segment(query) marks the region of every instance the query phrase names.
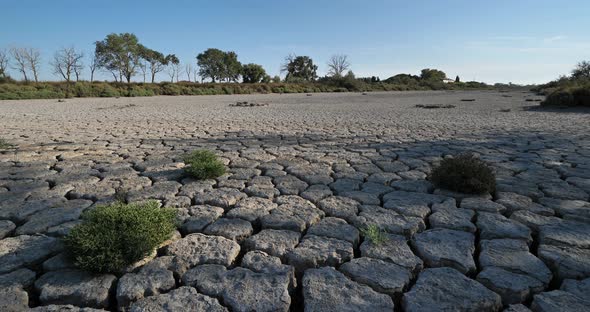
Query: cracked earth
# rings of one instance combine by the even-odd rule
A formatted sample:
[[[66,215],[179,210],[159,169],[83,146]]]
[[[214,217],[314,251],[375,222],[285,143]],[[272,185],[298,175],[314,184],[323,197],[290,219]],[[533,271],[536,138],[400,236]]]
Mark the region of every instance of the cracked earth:
[[[472,92],[432,92],[315,94],[132,98],[13,101],[0,101],[0,136],[18,148],[0,152],[0,311],[69,311],[119,310],[130,311],[590,311],[590,141],[588,110],[539,110],[535,95],[525,92],[476,91]],[[176,209],[181,222],[175,237],[153,257],[129,273],[96,275],[77,270],[68,260],[60,240],[77,223],[82,212],[123,196],[128,203],[153,199]],[[426,179],[431,169],[445,156],[474,151],[495,169],[498,193],[476,196],[454,193],[436,188]],[[182,155],[197,149],[214,150],[229,168],[227,175],[214,180],[197,181],[184,175]],[[375,245],[359,233],[361,229],[375,224],[388,233],[386,241]],[[229,107],[238,101],[270,103],[262,107]],[[418,105],[454,105],[454,108],[422,109]]]

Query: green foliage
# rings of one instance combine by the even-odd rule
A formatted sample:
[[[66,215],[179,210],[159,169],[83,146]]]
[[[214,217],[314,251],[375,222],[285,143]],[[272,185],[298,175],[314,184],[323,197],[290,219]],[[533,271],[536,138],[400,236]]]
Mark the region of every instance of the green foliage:
[[[67,248],[75,264],[82,269],[94,272],[119,272],[124,268],[142,259],[152,253],[156,247],[170,238],[175,228],[174,222],[176,215],[174,210],[160,208],[157,202],[152,201],[142,204],[131,204],[117,203],[105,206],[99,206],[84,213],[82,217],[82,223],[74,227],[64,239]]]
[[[435,69],[427,69],[422,69],[420,78],[423,80],[427,81],[431,80],[434,81],[438,81],[442,82],[446,78],[446,74],[442,71]]]
[[[5,139],[0,138],[0,150],[2,150],[9,149],[13,147],[13,144],[8,143]]]
[[[210,48],[197,56],[197,63],[199,67],[199,76],[206,78],[210,78],[212,82],[221,81],[237,81],[242,71],[242,64],[237,60],[237,55],[234,51],[225,52],[218,49]]]
[[[97,58],[97,62],[98,66],[112,72],[117,72],[129,82],[135,73],[140,61],[141,56],[145,49],[139,42],[137,37],[133,34],[129,33],[123,33],[117,34],[113,33],[108,35],[103,41],[97,41],[95,44],[95,54]]]
[[[369,239],[372,244],[379,245],[383,243],[387,240],[387,236],[385,232],[376,225],[372,224],[362,229],[361,228],[361,233],[365,239]]]
[[[188,165],[185,169],[186,172],[192,176],[198,179],[207,179],[219,177],[225,173],[225,165],[218,159],[217,155],[210,151],[204,150],[199,150],[191,153],[185,156],[184,159],[185,164]]]
[[[263,82],[264,79],[268,76],[265,71],[263,67],[261,65],[250,63],[251,64],[247,64],[242,67],[242,72],[243,82],[246,83],[256,83]],[[268,77],[267,82],[270,80]]]
[[[470,154],[462,154],[452,158],[447,158],[441,161],[440,165],[432,170],[430,179],[437,187],[446,189],[457,192],[469,194],[475,194],[494,193],[496,184],[495,175],[490,167],[483,161]]]
[[[546,84],[535,87],[531,90],[543,95],[547,95],[547,98],[540,104],[543,106],[560,106],[564,107],[575,106],[581,106],[590,107],[590,62],[584,61],[577,64],[576,68],[572,72],[572,76],[562,76],[557,79]]]
[[[291,55],[286,58],[286,61],[282,69],[284,71],[288,73],[285,79],[288,82],[314,81],[317,77],[317,72],[318,66],[314,65],[312,59],[308,56],[295,56]]]

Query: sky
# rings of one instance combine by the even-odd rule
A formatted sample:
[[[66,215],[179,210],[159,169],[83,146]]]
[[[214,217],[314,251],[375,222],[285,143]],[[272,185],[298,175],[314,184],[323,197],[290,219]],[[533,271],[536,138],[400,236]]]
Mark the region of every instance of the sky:
[[[401,73],[418,74],[424,67],[444,70],[451,79],[459,75],[463,81],[472,80],[494,83],[498,82],[523,84],[544,83],[569,73],[577,62],[590,59],[590,0],[417,0],[413,1],[383,0],[245,0],[190,1],[170,0],[162,1],[107,0],[93,1],[67,0],[2,0],[3,26],[0,32],[0,50],[15,47],[34,47],[42,52],[41,80],[59,80],[49,64],[55,52],[61,48],[73,46],[86,54],[86,65],[94,50],[94,42],[104,39],[110,33],[134,33],[145,46],[166,54],[175,53],[183,63],[192,62],[196,67],[196,55],[210,47],[238,53],[239,62],[261,64],[271,76],[278,75],[285,56],[292,54],[310,56],[319,68],[318,73],[321,77],[327,73],[327,62],[331,55],[344,54],[348,56],[353,71],[357,77],[378,76],[382,79]],[[167,73],[159,73],[158,80],[169,80]],[[12,77],[21,78],[15,70],[9,70]],[[108,79],[110,74],[100,74],[98,79]],[[87,69],[82,76],[89,78]]]

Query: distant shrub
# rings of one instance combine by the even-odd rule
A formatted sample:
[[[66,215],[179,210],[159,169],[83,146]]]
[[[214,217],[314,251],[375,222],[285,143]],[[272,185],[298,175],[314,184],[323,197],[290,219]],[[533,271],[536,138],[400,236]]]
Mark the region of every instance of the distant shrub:
[[[13,144],[8,143],[5,139],[0,138],[0,150],[8,149],[13,147]]]
[[[119,272],[126,267],[142,259],[152,253],[157,246],[170,238],[175,228],[174,222],[176,215],[173,210],[160,208],[157,202],[151,201],[143,204],[131,204],[117,203],[106,206],[99,206],[83,214],[82,223],[74,227],[65,238],[65,243],[74,262],[80,268],[94,272]]]
[[[543,106],[567,106],[565,107],[579,106],[590,107],[590,85],[584,86],[558,89],[549,94],[545,100],[540,104]]]
[[[385,232],[376,225],[373,224],[361,229],[361,233],[363,237],[367,240],[369,240],[372,244],[379,245],[383,243],[387,240],[387,236]]]
[[[434,168],[431,173],[430,179],[437,187],[447,189],[452,191],[470,194],[478,194],[491,193],[495,192],[495,176],[491,168],[483,161],[470,154],[462,154],[452,158],[447,158],[442,161],[439,166]]]
[[[192,176],[198,179],[206,179],[219,177],[225,173],[225,166],[218,158],[213,152],[205,150],[198,150],[200,151],[195,151],[185,156],[184,159],[185,164],[188,165],[185,169],[186,172]]]

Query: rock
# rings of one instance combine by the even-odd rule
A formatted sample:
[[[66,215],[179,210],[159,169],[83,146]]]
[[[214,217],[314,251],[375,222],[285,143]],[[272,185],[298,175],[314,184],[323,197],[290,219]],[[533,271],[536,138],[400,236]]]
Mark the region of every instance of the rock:
[[[590,197],[590,195],[582,190],[562,180],[557,180],[560,182],[544,182],[540,183],[540,188],[546,196],[559,199],[570,200],[582,200],[587,201]]]
[[[226,216],[230,218],[240,218],[252,222],[257,223],[261,217],[267,215],[274,209],[278,207],[278,205],[270,200],[265,198],[253,197],[249,197],[238,202],[235,207],[228,212]]]
[[[410,312],[417,311],[423,312],[430,311],[470,311],[479,312],[488,311],[492,312],[499,311],[502,305],[500,296],[485,287],[479,283],[465,276],[459,272],[451,268],[434,268],[425,270],[419,275],[416,283],[409,292],[405,293],[402,299],[402,304],[404,311]]]
[[[108,308],[110,301],[110,295],[113,291],[117,279],[114,275],[108,274],[96,275],[82,271],[73,270],[67,271],[55,271],[46,273],[39,278],[35,283],[35,288],[39,295],[39,301],[43,304],[71,304],[77,306],[100,308]]]
[[[274,178],[274,182],[276,187],[280,192],[281,194],[286,195],[297,195],[301,193],[307,189],[309,185],[305,182],[292,175],[287,175]]]
[[[283,274],[287,276],[290,280],[289,289],[290,293],[294,291],[297,285],[297,281],[295,275],[295,269],[291,266],[282,264],[280,258],[268,255],[264,252],[260,251],[250,251],[244,255],[241,265],[243,267],[258,273]]]
[[[507,218],[499,214],[480,212],[477,217],[477,226],[480,232],[480,238],[485,240],[506,238],[523,240],[529,244],[532,242],[531,231],[529,228],[522,224]]]
[[[400,234],[409,237],[413,236],[416,232],[423,231],[426,227],[422,218],[414,217],[407,217],[400,214],[395,211],[379,207],[380,206],[361,206],[361,211],[353,223],[356,227],[361,229],[369,226],[374,225],[389,233]]]
[[[20,235],[22,236],[11,237],[0,240],[0,273],[4,273],[12,271],[25,266],[29,266],[39,264],[46,259],[57,253],[63,248],[58,239],[45,236],[36,236]]]
[[[14,223],[8,220],[0,220],[0,240],[12,233],[16,226]]]
[[[320,201],[318,205],[328,216],[336,217],[352,222],[356,216],[357,216],[360,204],[356,201],[350,198],[339,196],[331,196]]]
[[[345,220],[337,218],[330,217],[326,217],[319,222],[310,227],[307,232],[308,235],[313,235],[334,238],[349,242],[355,246],[357,246],[359,242],[359,231],[353,226],[348,224]]]
[[[378,195],[369,193],[362,191],[348,191],[340,194],[341,196],[349,198],[358,202],[361,204],[370,205],[379,205],[382,203],[381,202]]]
[[[232,311],[289,311],[291,300],[289,293],[290,278],[286,275],[282,274],[276,274],[258,273],[239,267],[228,271],[224,267],[216,265],[202,265],[194,268],[187,272],[182,278],[183,284],[193,286],[201,293],[211,296],[222,298],[223,303],[230,307]]]
[[[542,261],[529,252],[527,244],[523,240],[507,239],[500,239],[496,240],[484,240],[480,241],[480,247],[481,251],[479,257],[479,264],[481,268],[494,267],[502,268],[507,271],[519,274],[524,274],[532,277],[540,281],[545,285],[548,285],[552,278],[552,274]]]
[[[74,269],[76,268],[75,264],[71,261],[70,257],[67,253],[63,252],[47,260],[43,263],[42,267],[45,272],[63,270]]]
[[[566,291],[573,294],[578,296],[581,298],[588,298],[588,294],[590,294],[590,278],[582,280],[578,280],[568,279],[564,280],[560,288],[560,290]]]
[[[434,186],[431,182],[424,180],[400,180],[402,181],[397,181],[390,183],[390,186],[398,190],[410,192],[426,193],[430,193],[434,190]]]
[[[534,213],[530,211],[521,210],[515,212],[511,215],[510,219],[518,222],[530,228],[533,233],[538,233],[542,226],[552,224],[556,224],[562,222],[562,219],[555,217],[544,216]]]
[[[513,305],[509,305],[508,308],[504,309],[503,312],[528,312],[532,311],[525,306],[521,304],[511,304]]]
[[[361,284],[367,285],[377,292],[388,294],[392,297],[399,295],[404,291],[410,282],[412,275],[408,269],[386,261],[365,257],[354,259],[340,266],[339,270],[353,280]]]
[[[248,237],[252,235],[253,231],[252,225],[247,221],[239,219],[235,219],[221,218],[216,221],[210,225],[204,230],[204,234],[211,235],[215,235],[222,236],[226,238],[231,239],[239,243]]]
[[[538,293],[544,290],[544,286],[542,282],[532,277],[507,271],[496,267],[487,267],[477,275],[477,281],[478,281],[501,296],[503,304],[506,305],[527,302],[532,296],[532,294]]]
[[[352,244],[348,242],[333,238],[310,235],[306,235],[297,247],[286,255],[287,263],[295,267],[296,271],[300,273],[310,268],[317,268],[323,266],[338,266],[344,262],[348,261],[354,257],[354,252]]]
[[[531,205],[533,204],[532,199],[526,196],[521,195],[517,193],[507,192],[497,192],[496,197],[498,198],[495,202],[507,208],[509,215],[516,211],[523,210],[528,210]]]
[[[11,286],[7,287],[0,287],[0,311],[28,311],[28,307],[29,297],[27,292],[20,287],[16,286]]]
[[[78,307],[71,305],[49,305],[47,306],[41,306],[30,309],[29,311],[38,312],[104,312],[108,310],[90,308]]]
[[[78,219],[83,211],[92,205],[94,202],[87,200],[69,200],[64,204],[41,211],[31,216],[27,222],[16,229],[16,235],[31,234],[36,234],[46,232],[51,227],[56,226],[69,221],[73,221]]]
[[[279,207],[271,211],[271,213],[260,218],[262,228],[303,232],[308,227],[316,223],[324,216],[323,210],[317,209],[311,202],[303,202],[279,203]]]
[[[584,249],[590,249],[590,224],[572,221],[562,221],[564,222],[553,223],[541,226],[539,230],[539,240],[540,244],[544,244],[558,246],[567,246],[576,247]]]
[[[295,246],[299,244],[300,233],[291,231],[278,230],[266,229],[250,237],[244,241],[244,245],[247,250],[258,250],[263,251],[270,255],[282,258],[289,252],[295,248]]]
[[[361,245],[360,249],[362,257],[368,257],[382,260],[397,264],[413,272],[417,272],[423,268],[423,261],[413,254],[407,243],[407,240],[402,236],[389,234],[384,242],[380,244],[375,244],[368,240],[365,240]]]
[[[470,210],[487,212],[496,213],[503,213],[507,208],[499,203],[495,202],[488,199],[477,197],[472,197],[470,198],[466,198],[461,201],[460,207],[464,209],[470,209]]]
[[[448,266],[456,269],[464,274],[467,274],[476,271],[476,267],[473,257],[475,250],[475,236],[470,233],[459,231],[444,229],[432,229],[415,235],[411,242],[414,249],[418,255],[425,263],[429,267],[439,267]]]
[[[473,218],[475,213],[471,210],[465,209],[452,208],[448,209],[441,209],[431,214],[428,218],[431,228],[444,228],[448,229],[468,232],[475,233],[477,229],[475,225],[471,221]]]
[[[583,217],[590,218],[590,203],[586,201],[578,200],[565,200],[550,198],[543,198],[539,200],[539,203],[545,206],[555,210],[556,214],[561,217],[571,215]]]
[[[0,275],[0,289],[13,287],[20,288],[29,288],[34,282],[36,277],[36,273],[28,269],[23,268],[9,273]]]
[[[205,204],[225,208],[223,209],[228,209],[236,205],[237,202],[247,197],[246,193],[243,193],[236,189],[230,188],[218,188],[207,192],[195,194],[195,196],[193,200],[195,204],[199,205],[203,205]]]
[[[310,201],[317,204],[320,201],[325,198],[333,195],[333,194],[331,190],[328,186],[321,184],[316,184],[309,187],[305,190],[305,191],[301,193],[301,197]]]
[[[164,311],[168,312],[185,311],[194,311],[227,312],[228,310],[224,307],[214,298],[200,294],[193,287],[181,287],[166,294],[163,294],[142,299],[134,303],[130,308],[130,312]]]
[[[153,266],[144,266],[139,273],[128,273],[122,276],[119,280],[116,291],[117,302],[119,309],[123,309],[132,303],[142,298],[156,295],[167,292],[176,286],[176,282],[173,273],[165,268],[160,268]]]
[[[590,277],[590,249],[583,249],[572,247],[558,246],[544,245],[540,245],[538,249],[538,256],[549,266],[556,276],[559,281],[570,278],[571,279],[581,279]]]
[[[191,234],[174,242],[166,247],[165,251],[167,255],[175,256],[176,267],[175,271],[182,273],[185,269],[193,267],[200,264],[218,264],[226,266],[231,266],[238,255],[240,251],[240,247],[235,241],[225,238],[217,236],[209,236],[201,234]]]
[[[325,267],[318,269],[310,269],[305,272],[302,283],[304,302],[304,309],[309,312],[318,311],[393,311],[394,307],[394,303],[390,297],[386,295],[377,293],[367,286],[361,285],[348,279],[341,273],[330,267]]]
[[[179,209],[180,218],[184,223],[180,226],[180,231],[185,234],[189,234],[198,232],[202,232],[205,228],[207,226],[222,216],[224,212],[223,208],[207,205],[199,205],[197,206],[192,206],[187,208],[183,208]]]
[[[329,185],[329,187],[335,192],[333,193],[338,194],[350,191],[356,191],[360,190],[361,182],[357,180],[346,178],[339,178],[334,182]]]
[[[590,301],[587,300],[587,297],[581,298],[570,293],[559,290],[552,291],[535,295],[530,309],[535,312],[551,312],[555,311],[572,312],[586,312],[590,311]]]

